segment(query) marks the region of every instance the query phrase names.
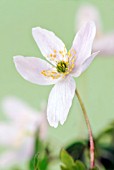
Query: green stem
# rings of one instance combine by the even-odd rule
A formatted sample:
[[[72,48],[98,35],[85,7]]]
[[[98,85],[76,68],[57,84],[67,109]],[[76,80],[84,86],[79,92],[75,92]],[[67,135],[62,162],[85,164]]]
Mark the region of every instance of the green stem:
[[[90,144],[90,167],[91,169],[94,168],[94,163],[95,165],[94,161],[95,163],[94,152],[94,142],[92,132],[91,126],[87,115],[86,110],[81,98],[77,89],[76,89],[75,93],[79,101],[81,108],[83,112],[83,113],[86,123],[88,129]]]

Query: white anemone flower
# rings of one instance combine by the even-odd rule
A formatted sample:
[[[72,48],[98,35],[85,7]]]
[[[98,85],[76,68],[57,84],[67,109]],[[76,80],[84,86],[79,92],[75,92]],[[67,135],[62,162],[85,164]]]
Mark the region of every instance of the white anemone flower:
[[[34,152],[34,145],[36,133],[39,131],[39,137],[43,140],[45,139],[47,132],[47,123],[46,119],[45,114],[44,112],[40,113],[31,108],[25,103],[14,97],[7,97],[3,102],[3,109],[6,114],[7,118],[10,119],[6,122],[1,121],[0,124],[0,145],[1,147],[5,147],[5,151],[0,154],[0,169],[4,169],[11,168],[15,166],[25,165],[30,159]]]
[[[96,27],[93,21],[89,21],[91,22],[86,23],[79,31],[75,37],[72,45],[71,49],[67,52],[66,48],[63,42],[52,32],[42,28],[38,27],[32,29],[32,33],[35,40],[42,54],[48,61],[48,62],[39,58],[31,57],[15,56],[14,58],[14,62],[17,70],[23,78],[33,83],[41,85],[46,85],[55,84],[55,85],[52,89],[49,96],[47,110],[47,118],[50,125],[56,128],[56,126],[57,128],[59,121],[61,125],[63,125],[67,117],[70,107],[71,107],[73,98],[75,93],[76,85],[74,79],[71,77],[77,77],[81,75],[87,68],[93,60],[94,58],[98,53],[98,52],[91,54],[92,49],[92,45],[96,32]]]
[[[99,10],[95,6],[91,5],[84,5],[79,8],[78,13],[76,10],[76,19],[75,23],[76,27],[76,30],[80,28],[82,25],[90,20],[94,20],[94,21],[96,25],[96,35],[95,40],[93,44],[93,50],[95,51],[100,50],[100,54],[103,56],[113,56],[114,54],[114,31],[106,33],[103,31],[101,17]]]

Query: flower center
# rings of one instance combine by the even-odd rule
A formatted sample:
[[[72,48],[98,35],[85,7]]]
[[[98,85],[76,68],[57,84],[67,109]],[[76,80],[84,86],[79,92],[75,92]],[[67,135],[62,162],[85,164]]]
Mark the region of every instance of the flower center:
[[[58,62],[58,63],[56,68],[59,73],[65,73],[68,69],[68,62],[62,61]]]

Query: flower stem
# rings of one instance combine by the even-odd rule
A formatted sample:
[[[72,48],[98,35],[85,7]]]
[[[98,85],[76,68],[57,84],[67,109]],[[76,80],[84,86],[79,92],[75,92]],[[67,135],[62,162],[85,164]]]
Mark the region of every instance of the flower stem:
[[[75,93],[79,101],[81,108],[83,112],[86,123],[88,129],[90,144],[90,167],[91,169],[94,168],[94,158],[95,160],[94,155],[94,142],[92,132],[91,126],[87,115],[86,110],[81,98],[77,89],[76,89]]]

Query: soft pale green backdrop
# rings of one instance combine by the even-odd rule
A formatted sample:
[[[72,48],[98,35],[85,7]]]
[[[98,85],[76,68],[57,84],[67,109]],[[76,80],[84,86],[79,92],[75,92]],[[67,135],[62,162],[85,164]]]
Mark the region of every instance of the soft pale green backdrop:
[[[6,96],[11,95],[16,96],[22,99],[30,104],[32,108],[40,109],[40,104],[43,100],[47,102],[49,93],[52,87],[53,86],[40,86],[32,84],[24,80],[17,72],[13,63],[13,56],[20,54],[22,55],[31,56],[42,57],[40,52],[32,37],[31,31],[32,27],[39,26],[51,30],[57,34],[65,43],[67,48],[70,49],[75,33],[75,18],[76,12],[81,5],[87,3],[93,4],[98,7],[101,13],[102,23],[103,21],[103,27],[105,31],[112,31],[114,28],[114,0],[0,0],[0,102]],[[93,129],[94,135],[105,126],[110,120],[114,119],[114,58],[109,56],[105,57],[107,58],[97,57],[89,68],[80,78],[76,79],[77,85],[84,102],[87,109],[88,113]],[[87,135],[87,131],[81,110],[78,102],[75,96],[74,101],[67,120],[64,126],[60,126],[56,129],[49,127],[49,138],[51,142],[57,143],[58,148],[65,143],[68,143],[72,140],[79,137],[83,137]],[[1,118],[3,113],[1,109]]]

